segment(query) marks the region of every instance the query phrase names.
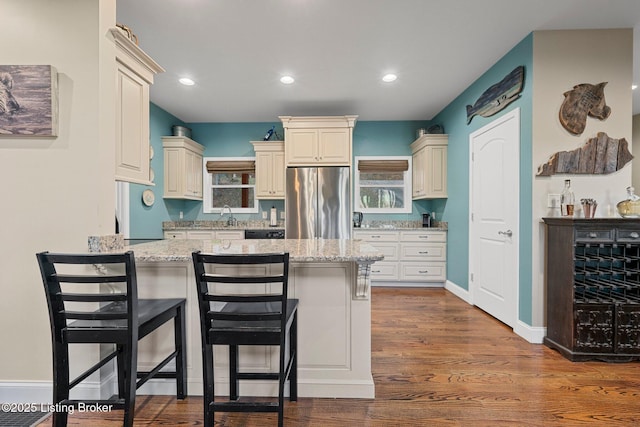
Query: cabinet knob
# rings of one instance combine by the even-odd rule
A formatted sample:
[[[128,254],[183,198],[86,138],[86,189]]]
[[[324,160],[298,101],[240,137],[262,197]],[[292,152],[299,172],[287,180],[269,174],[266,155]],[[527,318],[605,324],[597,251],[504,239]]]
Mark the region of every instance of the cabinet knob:
[[[419,235],[418,237],[422,239],[428,239],[429,236],[427,235]]]
[[[371,238],[379,238],[382,236],[376,235],[372,235]]]
[[[422,270],[417,272],[421,273],[419,274],[424,274],[428,273],[428,270]]]
[[[430,252],[426,251],[420,251],[417,253],[422,254],[427,254]]]

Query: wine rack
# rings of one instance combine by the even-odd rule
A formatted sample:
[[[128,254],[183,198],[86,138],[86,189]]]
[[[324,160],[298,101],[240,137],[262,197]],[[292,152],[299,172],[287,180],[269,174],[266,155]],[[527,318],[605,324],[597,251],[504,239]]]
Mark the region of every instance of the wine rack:
[[[620,361],[640,359],[640,221],[625,219],[576,219],[544,218],[547,228],[546,250],[547,258],[547,335],[544,342],[571,360],[599,359],[609,361]]]

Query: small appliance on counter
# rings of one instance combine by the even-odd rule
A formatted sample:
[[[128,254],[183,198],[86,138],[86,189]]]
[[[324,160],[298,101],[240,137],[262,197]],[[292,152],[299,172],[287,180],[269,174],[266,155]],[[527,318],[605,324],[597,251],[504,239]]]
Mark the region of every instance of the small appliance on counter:
[[[428,213],[424,213],[423,215],[422,213],[422,227],[424,228],[428,228],[432,227],[432,215]]]
[[[356,228],[360,228],[362,224],[363,218],[363,213],[361,212],[353,212],[353,226]]]

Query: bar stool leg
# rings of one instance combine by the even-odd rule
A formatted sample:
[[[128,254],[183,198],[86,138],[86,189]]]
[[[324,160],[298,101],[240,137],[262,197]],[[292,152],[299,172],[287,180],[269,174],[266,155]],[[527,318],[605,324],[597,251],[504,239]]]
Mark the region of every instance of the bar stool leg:
[[[238,347],[237,345],[229,345],[229,383],[230,391],[229,395],[231,400],[238,400],[238,390],[239,386],[238,373],[238,366],[239,362]]]
[[[204,426],[209,427],[214,425],[214,415],[215,413],[212,404],[214,401],[214,384],[213,361],[213,350],[211,345],[203,344],[202,352],[203,366],[203,391],[204,413]]]
[[[124,413],[124,427],[131,427],[133,424],[135,409],[136,392],[137,372],[137,336],[135,341],[125,346],[124,355],[124,370],[125,384],[123,393],[124,393],[125,404]]]
[[[54,344],[53,373],[53,401],[54,405],[63,402],[69,398],[69,361],[68,344],[57,342]],[[63,410],[60,412],[53,412],[52,423],[53,427],[66,427],[68,418],[68,412]]]
[[[175,361],[176,365],[177,397],[179,399],[185,399],[187,392],[186,359],[186,341],[184,305],[180,305],[177,310],[177,314],[174,320],[174,324],[175,346],[177,353]]]

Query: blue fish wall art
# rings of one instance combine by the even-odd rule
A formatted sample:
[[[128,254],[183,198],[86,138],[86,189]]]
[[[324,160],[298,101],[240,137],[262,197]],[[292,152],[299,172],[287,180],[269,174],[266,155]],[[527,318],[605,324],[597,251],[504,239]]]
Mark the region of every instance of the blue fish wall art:
[[[493,115],[505,108],[509,104],[519,98],[521,92],[523,87],[524,77],[524,66],[518,66],[499,82],[493,85],[480,96],[473,106],[469,105],[466,106],[467,114],[467,124],[469,124],[474,116],[488,117]]]

